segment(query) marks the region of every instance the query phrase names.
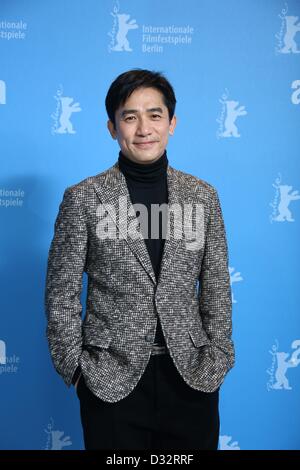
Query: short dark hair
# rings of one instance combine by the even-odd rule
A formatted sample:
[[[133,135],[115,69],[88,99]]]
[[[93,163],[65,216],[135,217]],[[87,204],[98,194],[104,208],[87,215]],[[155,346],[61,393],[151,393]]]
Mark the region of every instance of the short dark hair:
[[[176,104],[176,97],[173,88],[169,82],[161,72],[156,72],[139,68],[135,69],[132,69],[119,75],[111,84],[105,100],[106,111],[115,128],[115,113],[120,106],[123,105],[132,92],[139,88],[154,88],[162,93],[164,104],[168,108],[169,118],[169,122],[173,118]]]

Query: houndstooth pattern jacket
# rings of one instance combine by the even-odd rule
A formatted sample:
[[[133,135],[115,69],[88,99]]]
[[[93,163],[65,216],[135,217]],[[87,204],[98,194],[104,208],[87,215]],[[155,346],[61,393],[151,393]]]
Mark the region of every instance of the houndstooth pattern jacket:
[[[116,162],[111,168],[65,189],[56,220],[54,233],[49,252],[45,293],[45,306],[47,318],[46,334],[54,367],[69,388],[75,370],[80,365],[86,384],[96,396],[107,402],[116,402],[127,396],[137,385],[149,361],[154,340],[158,314],[160,319],[168,350],[179,373],[190,387],[205,392],[213,392],[220,386],[229,370],[234,366],[235,356],[232,334],[232,306],[226,235],[218,194],[214,187],[201,179],[168,166],[167,177],[169,198],[168,209],[173,204],[201,204],[203,210],[201,224],[204,231],[203,244],[196,250],[187,249],[186,234],[181,234],[181,238],[176,236],[176,226],[171,235],[165,241],[160,275],[157,282],[144,239],[125,236],[117,238],[102,238],[98,236],[99,215],[105,213],[110,222],[109,227],[120,234],[125,226],[135,220],[135,216],[118,209],[120,195],[131,206],[131,202],[125,178]],[[83,309],[81,304],[82,278],[84,271],[88,278],[88,286],[85,317],[81,318]],[[190,220],[195,223],[195,211],[190,211]]]

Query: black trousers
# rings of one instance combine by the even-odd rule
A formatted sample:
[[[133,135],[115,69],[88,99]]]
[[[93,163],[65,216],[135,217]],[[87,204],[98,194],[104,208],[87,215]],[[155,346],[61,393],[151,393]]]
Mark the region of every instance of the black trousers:
[[[198,450],[217,450],[219,437],[219,389],[211,393],[202,392],[191,388],[182,378],[173,363],[171,356],[168,354],[152,355],[144,373],[134,390],[125,398],[117,402],[112,403],[103,401],[97,397],[88,389],[82,375],[77,386],[77,393],[80,403],[80,410],[84,439],[85,449],[146,450],[152,449],[163,450],[189,449]]]

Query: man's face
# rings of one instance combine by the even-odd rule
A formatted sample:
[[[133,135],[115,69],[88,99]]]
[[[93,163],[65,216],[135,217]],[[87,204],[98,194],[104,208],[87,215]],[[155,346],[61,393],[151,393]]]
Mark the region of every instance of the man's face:
[[[140,163],[150,163],[155,161],[161,157],[164,152],[168,142],[169,134],[173,135],[176,123],[176,118],[174,115],[170,123],[169,119],[168,108],[164,105],[162,94],[154,88],[139,88],[133,92],[123,105],[115,112],[116,128],[114,130],[113,123],[109,120],[107,124],[110,133],[114,139],[117,139],[123,154],[133,161]]]

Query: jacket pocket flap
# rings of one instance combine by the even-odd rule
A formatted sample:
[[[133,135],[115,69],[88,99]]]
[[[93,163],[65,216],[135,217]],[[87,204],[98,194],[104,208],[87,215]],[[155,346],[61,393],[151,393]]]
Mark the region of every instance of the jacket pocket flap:
[[[195,347],[199,347],[205,345],[207,345],[211,343],[207,335],[204,330],[199,328],[200,327],[193,327],[189,329],[189,334]]]

